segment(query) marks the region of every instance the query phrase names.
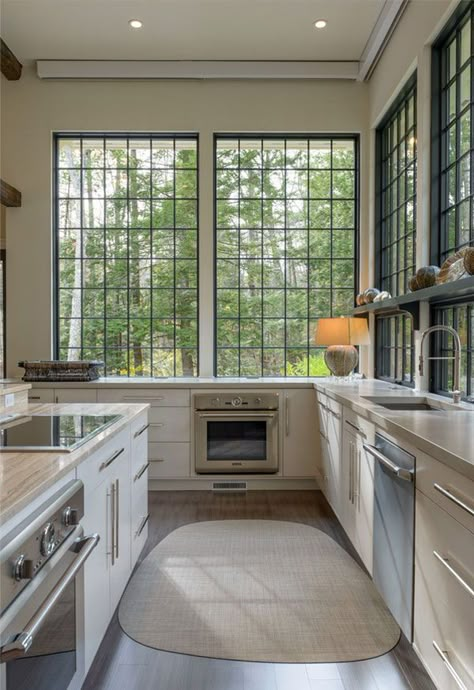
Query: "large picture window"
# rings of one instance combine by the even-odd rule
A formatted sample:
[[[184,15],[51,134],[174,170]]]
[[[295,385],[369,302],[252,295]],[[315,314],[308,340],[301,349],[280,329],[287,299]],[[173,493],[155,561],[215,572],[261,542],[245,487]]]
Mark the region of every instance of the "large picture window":
[[[198,262],[197,258],[198,196],[198,148],[196,136],[118,135],[56,135],[55,140],[55,223],[56,273],[56,356],[62,359],[104,359],[106,375],[143,376],[195,376],[198,371]]]
[[[474,112],[473,87],[473,48],[474,6],[472,2],[462,2],[458,12],[433,50],[433,171],[432,214],[433,228],[432,261],[440,264],[449,256],[463,247],[474,243],[474,227],[473,176],[474,162],[473,158],[474,144],[473,126]]]
[[[351,314],[356,286],[356,257],[358,241],[358,141],[355,136],[216,136],[215,147],[216,224],[215,230],[216,260],[216,375],[222,376],[315,376],[327,374],[322,350],[313,346],[313,336],[318,318]]]
[[[458,333],[460,337],[462,350],[461,359],[461,371],[460,386],[464,398],[474,402],[474,300],[450,305],[436,305],[432,311],[432,319],[434,324],[441,324],[453,327]],[[452,359],[431,360],[431,387],[434,392],[448,395],[453,391],[454,383],[454,363]],[[433,349],[436,356],[452,358],[454,354],[453,338],[445,332],[433,333]]]

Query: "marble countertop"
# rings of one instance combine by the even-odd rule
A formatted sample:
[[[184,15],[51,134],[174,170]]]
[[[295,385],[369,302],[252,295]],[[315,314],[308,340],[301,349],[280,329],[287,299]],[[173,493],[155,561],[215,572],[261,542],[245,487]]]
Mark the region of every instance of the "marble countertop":
[[[31,383],[25,382],[19,379],[0,379],[0,396],[4,396],[10,394],[28,390],[32,387]]]
[[[178,377],[174,378],[130,377],[102,377],[94,381],[88,382],[38,382],[33,385],[37,388],[144,388],[150,387],[163,388],[183,388],[187,389],[207,387],[212,388],[230,388],[234,387],[245,388],[311,388],[318,379],[309,377],[288,378],[282,377],[269,378],[251,377],[228,378],[216,377]]]
[[[87,458],[138,415],[149,408],[148,404],[133,404],[113,403],[99,404],[31,404],[21,409],[21,413],[27,415],[74,414],[122,414],[120,419],[73,452],[0,452],[0,524],[3,524]]]
[[[336,382],[330,379],[322,379],[314,384],[315,388],[370,420],[379,428],[396,437],[405,440],[416,448],[474,480],[474,404],[462,403],[454,410],[427,411],[419,410],[397,411],[381,407],[372,401],[366,400],[365,396],[401,397],[406,398],[420,397],[444,404],[452,402],[448,398],[389,384],[381,381],[373,380],[360,380],[353,383],[346,381]]]

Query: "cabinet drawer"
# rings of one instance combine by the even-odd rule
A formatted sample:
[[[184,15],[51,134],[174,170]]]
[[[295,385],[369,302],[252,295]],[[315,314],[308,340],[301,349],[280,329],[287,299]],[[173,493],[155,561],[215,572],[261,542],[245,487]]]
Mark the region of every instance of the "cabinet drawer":
[[[129,462],[129,429],[125,428],[117,434],[109,439],[106,444],[94,453],[77,467],[77,477],[83,481],[84,485],[88,487],[88,490],[92,490],[104,479],[109,477],[116,469],[117,465]]]
[[[33,404],[50,403],[55,403],[55,396],[54,389],[50,388],[40,389],[42,388],[33,388],[28,390],[28,401]]]
[[[474,690],[474,657],[472,653],[472,643],[474,636],[474,535],[418,490],[416,496],[415,608],[414,623],[414,637],[415,645],[439,688],[450,690],[459,687],[433,643],[441,650],[448,653],[447,658],[468,689]]]
[[[149,389],[99,389],[98,394],[98,402],[149,402],[152,407],[189,407],[190,403],[190,391],[178,389],[163,389],[159,388]]]
[[[150,408],[149,415],[149,423],[148,436],[149,442],[190,442],[190,410],[187,408],[156,408]]]
[[[149,443],[148,451],[150,464],[149,473],[150,479],[173,478],[190,477],[190,444],[186,443]]]
[[[357,436],[360,441],[373,444],[375,435],[375,426],[369,421],[349,408],[344,407],[343,417],[344,419],[344,428],[349,430]]]
[[[58,388],[54,390],[55,397],[54,402],[59,403],[97,403],[97,390],[93,388],[80,388],[76,389]]]
[[[417,489],[421,491],[428,496],[468,529],[474,533],[474,482],[422,452],[417,451],[416,482]]]
[[[133,421],[131,425],[131,470],[132,478],[139,469],[146,463],[148,455],[148,418],[147,414],[143,414]]]

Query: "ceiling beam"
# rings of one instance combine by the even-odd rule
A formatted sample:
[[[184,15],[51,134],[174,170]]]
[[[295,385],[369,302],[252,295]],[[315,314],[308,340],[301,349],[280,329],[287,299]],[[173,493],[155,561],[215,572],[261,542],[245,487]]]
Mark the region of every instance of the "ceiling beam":
[[[174,61],[164,60],[160,61],[144,60],[131,61],[123,60],[110,61],[104,60],[37,60],[37,75],[43,79],[131,79],[136,80],[159,79],[290,79],[345,79],[356,80],[359,66],[357,61],[213,61],[194,60]]]
[[[22,198],[21,194],[18,190],[7,183],[0,179],[0,203],[7,207],[20,207]]]
[[[359,65],[358,81],[365,81],[369,80],[388,42],[410,0],[386,0],[361,56]]]
[[[22,71],[22,65],[1,38],[1,71],[7,80],[15,81],[20,79]]]

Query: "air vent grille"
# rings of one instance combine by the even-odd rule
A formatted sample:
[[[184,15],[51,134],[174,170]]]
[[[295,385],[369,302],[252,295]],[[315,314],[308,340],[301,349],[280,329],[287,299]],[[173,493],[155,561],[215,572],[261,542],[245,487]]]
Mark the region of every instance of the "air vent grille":
[[[247,483],[242,481],[238,482],[226,481],[228,482],[213,482],[212,490],[215,492],[226,492],[242,493],[247,491]]]

